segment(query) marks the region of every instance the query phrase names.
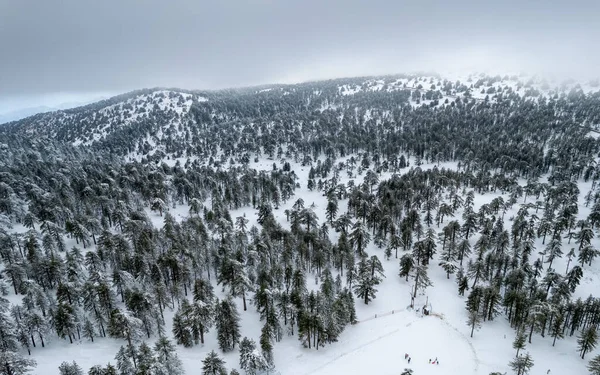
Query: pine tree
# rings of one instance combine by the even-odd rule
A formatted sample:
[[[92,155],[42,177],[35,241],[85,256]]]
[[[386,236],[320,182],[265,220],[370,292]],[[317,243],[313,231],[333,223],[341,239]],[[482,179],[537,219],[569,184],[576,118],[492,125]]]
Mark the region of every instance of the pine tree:
[[[203,365],[202,370],[202,375],[223,375],[227,374],[224,364],[224,360],[219,357],[217,353],[213,350],[208,354],[202,362]]]
[[[525,375],[529,373],[534,364],[534,362],[529,353],[526,353],[525,356],[521,355],[509,363],[509,366],[515,371],[516,375]]]
[[[72,363],[64,362],[63,361],[59,367],[59,369],[60,375],[83,375],[83,371],[79,365],[74,361]]]
[[[564,338],[563,328],[564,318],[563,314],[557,314],[554,318],[551,328],[550,333],[551,333],[551,337],[553,337],[553,342],[552,346],[555,346],[556,340]]]
[[[177,354],[175,346],[165,337],[161,336],[157,341],[154,347],[154,351],[156,359],[154,373],[154,375],[184,375],[183,365]]]
[[[179,310],[173,317],[173,321],[172,332],[175,339],[176,343],[184,346],[185,347],[192,347],[194,343],[192,337],[189,326],[187,320],[182,315]]]
[[[600,355],[596,355],[592,360],[590,360],[587,366],[588,372],[589,370],[590,375],[600,375]]]
[[[57,335],[61,338],[65,339],[68,336],[70,343],[73,343],[73,339],[75,336],[75,332],[77,321],[73,307],[71,305],[64,303],[59,303],[58,307],[54,315],[54,324],[56,331]]]
[[[239,259],[233,259],[223,262],[226,264],[230,274],[230,280],[224,281],[222,286],[229,286],[231,295],[234,297],[242,297],[244,311],[247,311],[246,296],[246,292],[251,291],[251,283],[248,277],[246,269],[242,261],[243,259],[243,254],[240,252],[235,256]]]
[[[24,375],[31,371],[34,366],[35,368],[36,364],[35,360],[26,359],[21,356],[17,353],[12,351],[6,351],[2,350],[0,353],[0,375]]]
[[[433,284],[428,276],[426,266],[422,265],[418,265],[415,269],[414,276],[414,285],[413,298],[417,298],[416,297],[418,290],[423,291],[428,287],[433,285]]]
[[[244,337],[240,343],[240,367],[249,375],[255,375],[259,372],[268,369],[268,363],[263,357],[258,350],[254,341],[245,337]]]
[[[404,254],[400,259],[400,269],[399,276],[401,277],[405,277],[405,280],[408,281],[409,276],[414,266],[414,262],[412,254]]]
[[[579,336],[577,341],[578,345],[578,350],[580,351],[581,357],[583,360],[586,353],[592,350],[596,347],[597,343],[597,332],[596,327],[590,326],[582,331]]]
[[[155,366],[156,362],[152,349],[143,341],[139,346],[136,351],[137,365],[136,375],[153,375],[152,373]]]
[[[469,289],[468,283],[468,279],[464,272],[463,268],[461,267],[457,273],[456,279],[458,286],[458,291],[460,296],[464,296],[465,291],[468,291]]]
[[[271,341],[271,336],[269,327],[268,323],[263,326],[259,342],[262,353],[262,355],[269,366],[272,366],[274,362],[273,353],[273,345]]]
[[[105,375],[105,369],[100,365],[93,365],[88,371],[88,375]]]
[[[469,310],[468,313],[468,319],[467,323],[470,328],[471,326],[471,332],[470,337],[473,337],[473,334],[475,329],[479,329],[481,326],[481,318],[477,310]]]
[[[376,286],[380,284],[381,280],[380,276],[381,272],[375,270],[380,269],[381,265],[377,259],[365,259],[367,258],[361,260],[357,266],[358,267],[356,284],[354,286],[354,290],[357,296],[358,297],[363,299],[366,305],[373,299],[376,298],[377,291]],[[376,265],[379,264],[379,267]]]
[[[219,347],[225,352],[233,350],[235,346],[239,341],[240,337],[240,318],[236,306],[231,298],[228,298],[222,301],[217,301],[216,314],[216,324]]]
[[[128,353],[128,350],[125,349],[125,347],[121,346],[115,357],[117,363],[117,367],[119,375],[135,375],[135,368],[133,364],[130,359],[132,353]]]
[[[133,362],[134,367],[138,367],[137,366],[133,343],[141,337],[142,322],[138,319],[132,316],[126,311],[122,311],[118,309],[114,309],[111,314],[108,326],[108,332],[111,337],[127,339],[128,347],[127,349]]]
[[[105,368],[104,371],[104,375],[118,375],[118,372],[116,368],[112,364],[108,363]]]
[[[86,317],[84,323],[82,331],[84,337],[85,337],[91,341],[94,342],[94,338],[96,334],[95,329],[92,322]]]
[[[512,348],[516,349],[516,353],[515,357],[519,357],[519,351],[525,348],[526,344],[526,336],[523,330],[519,329],[516,334],[515,338],[512,344]]]

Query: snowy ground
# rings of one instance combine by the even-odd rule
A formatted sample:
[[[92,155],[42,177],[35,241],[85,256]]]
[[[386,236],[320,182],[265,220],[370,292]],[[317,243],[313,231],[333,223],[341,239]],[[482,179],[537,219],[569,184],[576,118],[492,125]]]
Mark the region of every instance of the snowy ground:
[[[303,348],[295,336],[286,337],[274,347],[276,369],[283,375],[362,374],[372,372],[378,374],[398,374],[406,367],[412,368],[415,375],[455,375],[488,374],[494,371],[511,373],[507,363],[516,355],[511,345],[515,333],[501,314],[493,322],[487,322],[470,338],[470,328],[466,323],[465,297],[459,297],[453,275],[448,281],[445,272],[433,261],[429,268],[429,274],[434,284],[424,295],[419,295],[415,305],[419,307],[429,302],[435,316],[424,317],[408,308],[412,284],[398,277],[398,259],[384,260],[383,251],[370,244],[368,251],[381,259],[387,275],[380,286],[376,299],[367,306],[360,300],[355,300],[359,323],[348,327],[337,342],[316,350]],[[39,365],[32,373],[42,375],[58,374],[57,368],[61,362],[75,360],[85,371],[94,364],[115,363],[114,356],[123,341],[99,338],[93,344],[84,340],[71,344],[63,340],[55,339],[44,348],[33,348],[32,355]],[[552,374],[586,374],[587,359],[582,361],[577,355],[575,337],[570,337],[557,341],[555,348],[550,337],[543,338],[536,334],[526,348],[536,361],[530,375],[545,374],[549,368]],[[287,227],[284,212],[301,196],[307,206],[313,204],[320,221],[324,220],[325,198],[317,191],[306,191],[308,168],[293,163],[292,167],[300,179],[302,188],[296,191],[296,195],[273,213]],[[206,336],[206,345],[189,348],[177,347],[187,374],[199,374],[202,360],[210,350],[218,350],[215,329]],[[238,307],[242,317],[242,335],[258,340],[261,325],[252,305],[248,303],[248,311],[243,312],[241,300],[237,299]],[[597,289],[600,272],[597,266],[584,268],[584,277],[577,293],[584,298]],[[250,207],[231,212],[232,219],[245,214],[250,221],[249,227],[257,222],[255,212]],[[238,368],[238,352],[223,355],[228,368]],[[488,202],[501,194],[476,195],[475,209]],[[251,164],[251,168],[272,170],[273,160],[262,160]],[[188,216],[188,207],[179,206],[170,212],[179,220]],[[162,217],[148,210],[148,214],[156,226],[162,226]],[[173,312],[166,312],[166,332],[170,334]],[[507,229],[510,225],[509,218],[514,215],[520,203],[505,215]],[[580,203],[590,186],[581,184]],[[586,217],[589,211],[581,203],[579,217]],[[403,359],[406,352],[413,358],[410,365]],[[564,258],[556,261],[556,269],[563,268]],[[442,164],[437,167],[456,168],[456,163]],[[437,357],[441,364],[432,366],[428,361]],[[346,202],[340,202],[340,214],[346,211]],[[330,235],[334,241],[338,235],[332,230]],[[425,164],[421,169],[432,168],[434,164]],[[390,174],[381,174],[380,180],[388,178]],[[350,179],[342,173],[342,183]],[[222,296],[220,287],[216,287],[215,292]],[[597,350],[587,355],[590,359]],[[543,246],[539,239],[538,250]],[[75,244],[68,241],[69,247]]]

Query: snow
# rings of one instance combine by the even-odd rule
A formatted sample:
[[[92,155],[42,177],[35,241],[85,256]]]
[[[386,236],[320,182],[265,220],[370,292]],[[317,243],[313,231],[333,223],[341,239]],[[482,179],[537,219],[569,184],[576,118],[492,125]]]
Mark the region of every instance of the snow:
[[[376,299],[368,305],[356,298],[357,324],[347,327],[337,342],[315,350],[302,347],[296,336],[287,336],[273,346],[276,369],[282,375],[361,374],[372,372],[379,374],[398,374],[405,368],[411,368],[419,375],[453,375],[488,374],[494,371],[509,372],[508,362],[514,358],[512,346],[514,331],[502,315],[490,322],[486,322],[470,337],[470,328],[466,323],[465,297],[459,297],[453,275],[449,281],[444,271],[433,261],[429,268],[429,275],[434,285],[416,297],[415,305],[418,309],[427,303],[433,313],[427,317],[409,308],[412,285],[397,276],[398,259],[384,260],[382,249],[378,249],[371,243],[368,248],[369,254],[375,254],[382,260],[386,277],[379,286]],[[70,344],[66,341],[55,338],[43,348],[33,348],[32,355],[39,365],[32,373],[42,375],[57,374],[60,363],[75,360],[85,370],[96,364],[115,363],[114,356],[124,341],[98,337],[94,343],[83,340]],[[550,337],[543,338],[536,334],[525,350],[531,353],[536,363],[531,374],[545,374],[547,369],[551,369],[553,374],[584,374],[586,361],[580,360],[576,353],[575,337],[568,337],[552,346]],[[203,358],[212,350],[216,350],[225,359],[227,368],[239,368],[239,351],[223,354],[218,351],[215,328],[206,335],[206,345],[189,348],[176,347],[187,374],[196,374]],[[308,207],[314,203],[314,209],[320,221],[324,220],[325,200],[321,192],[306,190],[306,183],[310,167],[291,162],[292,168],[298,176],[301,187],[291,199],[274,210],[274,215],[285,227],[289,227],[284,213],[300,196]],[[242,311],[242,302],[239,297],[236,302],[242,318],[242,335],[258,341],[261,325],[258,315],[249,300],[248,311]],[[596,265],[591,270],[585,269],[585,277],[577,291],[584,297],[596,290],[600,273]],[[231,211],[232,218],[245,215],[250,221],[249,227],[256,224],[255,210],[247,207]],[[178,222],[189,216],[189,206],[179,205],[168,210]],[[474,210],[500,196],[499,192],[482,195],[476,194]],[[590,187],[590,183],[580,183],[580,218],[590,212],[583,204],[583,197]],[[251,162],[249,167],[259,170],[272,170],[273,161],[262,158],[257,162]],[[149,218],[156,227],[163,227],[164,216],[146,209]],[[456,169],[456,163],[420,164],[422,170],[434,167]],[[173,311],[165,311],[166,333],[171,331]],[[518,204],[505,215],[507,225],[518,208]],[[313,277],[308,277],[309,288],[317,288]],[[214,286],[218,297],[225,296],[220,286]],[[346,183],[351,179],[342,172],[340,182]],[[441,361],[438,366],[427,362],[436,357]],[[565,259],[557,259],[556,268],[563,267]],[[404,352],[412,357],[410,366],[404,359]],[[392,173],[381,173],[380,181],[390,177]],[[347,202],[340,202],[340,213],[345,211]],[[75,246],[74,240],[67,240],[67,248]],[[26,228],[15,226],[14,231],[24,232]],[[330,231],[331,240],[336,240],[337,233]],[[336,160],[335,166],[349,157]],[[360,181],[365,174],[353,178]],[[409,158],[412,167],[416,160]],[[153,337],[148,344],[155,343]],[[538,248],[544,245],[536,242]]]
[[[421,317],[413,311],[402,310],[387,316],[351,326],[340,336],[340,342],[317,350],[304,350],[298,355],[294,347],[282,348],[285,352],[275,354],[277,368],[282,374],[291,375],[365,374],[367,373],[388,374],[398,374],[405,368],[412,368],[416,374],[473,375],[479,374],[479,363],[477,357],[470,344],[462,334],[437,317]],[[429,364],[429,359],[433,360],[438,357],[440,365]],[[411,356],[410,365],[404,358],[405,352]]]
[[[416,299],[416,306],[431,305],[433,315],[423,316],[409,308],[411,284],[398,277],[398,259],[384,260],[382,249],[378,249],[371,243],[366,251],[376,255],[382,260],[386,277],[378,288],[377,298],[367,305],[357,298],[356,307],[359,323],[347,327],[337,343],[330,344],[318,350],[302,348],[296,336],[287,336],[274,346],[274,357],[277,371],[284,375],[364,374],[371,372],[379,374],[398,374],[406,367],[412,368],[416,375],[453,375],[488,374],[495,371],[509,372],[508,363],[516,355],[511,343],[515,333],[502,314],[490,322],[486,322],[470,337],[470,329],[466,323],[465,297],[458,296],[454,275],[448,280],[444,271],[433,261],[429,268],[429,275],[434,285]],[[100,337],[93,343],[82,340],[73,344],[56,338],[47,342],[46,348],[32,348],[32,356],[39,364],[32,374],[58,374],[58,366],[61,362],[75,360],[85,370],[96,364],[115,363],[114,356],[124,341]],[[550,368],[553,374],[586,374],[586,362],[577,357],[575,336],[559,340],[553,348],[550,336],[543,338],[536,334],[525,350],[532,354],[535,364],[530,375],[543,374]],[[320,191],[307,191],[306,184],[310,167],[289,161],[298,177],[301,187],[291,199],[274,210],[274,214],[284,227],[290,228],[284,213],[300,196],[307,206],[313,205],[320,222],[324,221],[326,201]],[[223,355],[217,348],[216,330],[212,329],[206,336],[206,345],[189,348],[177,346],[178,354],[182,360],[187,374],[197,374],[203,358],[213,349],[222,355],[228,368],[238,368],[238,350]],[[204,102],[209,99],[177,93],[185,98],[181,106],[177,99],[169,99],[168,91],[151,93],[161,109],[172,108],[180,117],[186,114],[193,101]],[[242,335],[258,341],[261,324],[252,304],[248,300],[248,311],[242,311],[242,302],[239,298],[235,300],[242,319]],[[596,261],[592,267],[584,266],[584,276],[574,296],[584,298],[597,292],[600,278],[600,264]],[[389,91],[401,89],[404,84],[415,89],[421,83],[426,92],[431,78],[438,89],[442,81],[432,77],[424,79],[399,79],[387,83]],[[491,87],[517,90],[518,82],[510,79],[472,89],[473,98],[483,98],[482,90]],[[585,206],[583,198],[590,188],[591,183],[580,182],[579,209],[578,218],[585,218],[591,209]],[[231,217],[246,216],[250,221],[248,226],[256,225],[256,211],[247,207],[231,211]],[[189,207],[185,205],[169,206],[169,211],[178,222],[189,217]],[[508,197],[497,193],[475,194],[475,210],[499,196]],[[262,158],[257,162],[251,162],[249,168],[270,171],[274,161]],[[353,95],[363,90],[360,86],[344,85],[338,88],[341,95]],[[162,227],[165,218],[147,208],[146,212],[155,227]],[[440,168],[457,169],[457,162],[419,165],[421,169]],[[515,215],[523,199],[505,214],[505,228],[509,228],[511,217]],[[355,178],[357,184],[365,175],[357,176],[355,171],[351,178],[343,170],[340,174],[341,184]],[[124,118],[122,104],[118,121],[128,123],[141,116],[136,110],[133,115]],[[165,311],[166,331],[170,335],[173,311]],[[372,91],[384,89],[384,81],[372,81],[367,87]],[[476,76],[455,78],[468,86],[478,80]],[[168,166],[174,166],[178,160],[182,166],[188,158],[164,159]],[[566,258],[555,260],[555,268],[562,271],[566,265]],[[92,138],[105,137],[110,127],[110,123]],[[27,229],[16,224],[11,232],[22,233]],[[11,303],[17,303],[21,299],[11,293],[8,297]],[[441,365],[429,365],[428,359],[439,358]],[[405,362],[403,353],[409,353],[412,359],[410,365]],[[323,103],[321,109],[337,108],[334,104]],[[316,288],[314,277],[308,277],[309,287]],[[379,177],[380,181],[391,177],[391,173],[382,173]],[[341,201],[339,214],[345,211],[347,202]],[[74,240],[67,240],[67,249],[77,245]],[[536,249],[543,249],[542,239],[536,241]],[[216,286],[215,291],[219,297],[223,297],[221,287]],[[332,241],[337,240],[337,234],[331,229],[330,234]],[[600,238],[592,240],[595,247],[600,247]],[[531,87],[541,87],[543,83],[534,81]],[[597,132],[589,132],[589,136],[596,138],[600,136]],[[151,145],[157,144],[150,136],[146,141]],[[526,89],[522,85],[518,91],[522,95]],[[415,166],[415,158],[409,158],[411,166]],[[571,247],[565,239],[563,249]],[[135,97],[130,104],[142,102]],[[78,139],[74,144],[84,144],[84,140]],[[335,165],[351,157],[336,160]],[[372,115],[369,110],[365,115],[367,120]],[[455,96],[444,96],[440,101],[451,98]],[[158,94],[167,96],[159,101]],[[529,196],[526,201],[532,201],[536,198]],[[422,100],[420,106],[431,101]],[[598,354],[596,349],[588,357]],[[437,233],[442,229],[434,226]],[[460,210],[454,217],[460,217]],[[132,157],[142,157],[134,153]]]

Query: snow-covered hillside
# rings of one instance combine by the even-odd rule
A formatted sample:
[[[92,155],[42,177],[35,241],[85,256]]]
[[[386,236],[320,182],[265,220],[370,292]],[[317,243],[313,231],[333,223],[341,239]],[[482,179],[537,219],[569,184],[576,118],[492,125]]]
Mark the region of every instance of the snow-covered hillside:
[[[459,82],[433,77],[398,76],[348,79],[200,93],[171,90],[145,90],[73,110],[35,116],[0,129],[0,336],[4,338],[0,358],[11,370],[32,367],[32,374],[59,374],[72,361],[91,375],[266,373],[276,374],[399,373],[411,368],[413,375],[513,373],[546,374],[585,374],[591,358],[600,362],[596,346],[600,307],[598,295],[600,244],[600,139],[590,135],[600,120],[600,96],[568,86],[557,90],[540,82],[504,77],[471,76]]]
[[[286,336],[274,346],[275,364],[278,373],[289,375],[330,374],[334,373],[361,374],[375,369],[379,374],[397,374],[405,368],[412,368],[415,374],[445,374],[449,375],[486,374],[495,371],[508,372],[507,363],[515,356],[511,344],[515,333],[502,316],[488,323],[471,338],[464,304],[465,298],[457,295],[454,279],[448,280],[443,269],[437,266],[439,255],[432,260],[430,269],[433,286],[417,296],[415,307],[426,306],[432,310],[430,316],[424,316],[421,310],[410,308],[413,285],[398,276],[398,259],[384,260],[383,250],[370,243],[366,252],[382,259],[385,270],[385,277],[374,300],[368,305],[356,297],[357,323],[347,328],[336,343],[329,344],[317,351],[301,347],[295,336]],[[82,339],[73,344],[63,340],[51,340],[46,348],[32,348],[32,356],[39,362],[34,374],[53,374],[63,361],[74,360],[85,369],[97,364],[112,362],[121,341],[108,338],[97,338],[94,343]],[[575,338],[566,338],[552,348],[552,338],[537,338],[526,348],[536,360],[535,371],[531,374],[544,373],[548,368],[554,373],[584,374],[584,363],[577,358]],[[289,228],[284,212],[291,209],[297,197],[301,198],[313,208],[320,221],[324,220],[327,201],[321,192],[306,189],[309,167],[292,164],[302,186],[291,200],[274,211],[275,218],[283,225]],[[187,374],[196,373],[201,361],[211,350],[218,350],[216,334],[213,330],[206,335],[206,345],[190,348],[177,347]],[[241,335],[256,338],[261,335],[258,315],[251,306],[248,311],[242,312]],[[576,293],[584,298],[595,291],[600,275],[598,268],[592,267]],[[498,197],[508,198],[505,193],[476,194],[474,211]],[[244,216],[249,219],[249,227],[257,224],[257,211],[252,209],[241,209],[230,212],[232,217]],[[179,221],[189,217],[189,205],[179,205],[169,211]],[[237,350],[224,356],[227,368],[239,368]],[[263,158],[249,167],[258,170],[270,170],[272,162]],[[163,226],[163,217],[148,209],[147,213],[157,229]],[[505,214],[505,222],[508,227],[512,218],[523,205],[519,202]],[[456,163],[420,165],[419,169],[441,168],[456,169]],[[339,181],[346,185],[352,179],[357,185],[365,178],[363,174],[351,179],[345,176]],[[171,332],[173,311],[166,313],[166,332]],[[225,297],[221,287],[213,282],[218,296]],[[309,277],[310,287],[318,290],[319,284]],[[335,244],[340,234],[332,231],[330,237]],[[391,173],[381,173],[380,180],[391,178]],[[66,242],[68,247],[78,246],[72,238]],[[580,211],[580,218],[585,218],[590,210]],[[15,226],[14,232],[24,232],[26,228]],[[340,201],[340,212],[345,211],[345,201]],[[241,300],[236,300],[237,308],[242,311]],[[405,352],[412,358],[409,364],[404,357]],[[439,363],[432,365],[429,361],[438,358]],[[590,184],[582,184],[584,193]],[[9,299],[15,304],[19,299],[13,297]],[[595,246],[600,245],[595,239]]]

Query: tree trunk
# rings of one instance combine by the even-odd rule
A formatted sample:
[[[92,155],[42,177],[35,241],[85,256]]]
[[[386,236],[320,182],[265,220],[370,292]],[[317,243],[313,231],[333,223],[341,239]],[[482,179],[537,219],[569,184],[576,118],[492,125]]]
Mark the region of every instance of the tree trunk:
[[[535,323],[532,323],[529,336],[528,341],[531,345],[532,332],[533,333]]]
[[[137,368],[137,362],[135,356],[135,352],[133,351],[133,347],[132,345],[130,332],[127,332],[127,338],[129,346],[129,348],[131,351],[131,355],[134,366],[134,368]]]

